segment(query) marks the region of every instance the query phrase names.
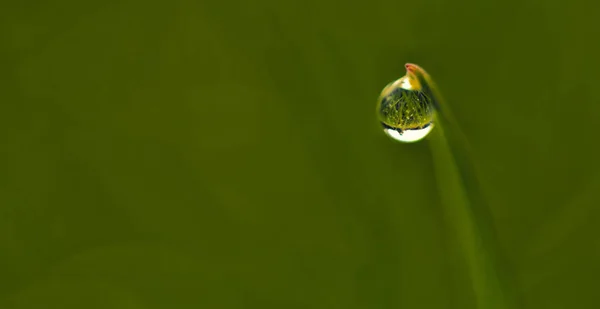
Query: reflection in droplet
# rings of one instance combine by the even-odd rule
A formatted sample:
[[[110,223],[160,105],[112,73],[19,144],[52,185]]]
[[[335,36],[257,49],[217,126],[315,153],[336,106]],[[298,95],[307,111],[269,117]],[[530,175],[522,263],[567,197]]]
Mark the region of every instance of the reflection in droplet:
[[[419,129],[415,129],[403,130],[395,128],[389,127],[384,126],[384,132],[390,137],[398,141],[403,142],[414,142],[418,141],[422,139],[429,134],[433,127],[433,122],[431,124]]]

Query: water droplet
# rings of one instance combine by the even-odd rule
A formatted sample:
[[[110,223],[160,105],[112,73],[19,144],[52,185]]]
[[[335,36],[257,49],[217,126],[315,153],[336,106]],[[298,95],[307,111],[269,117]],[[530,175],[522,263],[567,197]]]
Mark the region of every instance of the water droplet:
[[[424,88],[423,85],[427,86],[426,81],[419,77],[422,69],[414,65],[407,65],[407,74],[384,88],[379,98],[377,109],[378,117],[383,127],[385,134],[398,141],[405,142],[414,142],[422,139],[429,134],[433,127],[433,121],[435,109],[433,99],[431,93]]]

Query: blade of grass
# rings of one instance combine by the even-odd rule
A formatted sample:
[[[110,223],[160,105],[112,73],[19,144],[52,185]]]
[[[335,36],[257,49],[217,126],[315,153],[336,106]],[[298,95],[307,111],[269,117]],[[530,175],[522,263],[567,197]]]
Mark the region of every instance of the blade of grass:
[[[449,224],[455,231],[457,240],[461,247],[472,284],[472,288],[476,298],[477,308],[482,309],[513,309],[518,308],[514,291],[514,285],[510,283],[510,271],[501,263],[502,259],[499,252],[492,218],[487,202],[483,197],[473,164],[466,139],[447,107],[443,102],[440,94],[428,75],[424,75],[436,100],[438,110],[435,122],[437,126],[429,138],[442,207]]]

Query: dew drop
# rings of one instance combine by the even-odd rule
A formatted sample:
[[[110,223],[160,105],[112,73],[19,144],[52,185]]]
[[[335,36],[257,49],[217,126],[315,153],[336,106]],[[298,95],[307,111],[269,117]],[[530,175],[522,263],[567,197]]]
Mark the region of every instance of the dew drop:
[[[419,72],[415,68],[407,66],[407,74],[384,88],[379,98],[377,108],[378,117],[385,134],[395,140],[402,142],[415,142],[420,140],[427,136],[433,128],[433,122],[435,109],[432,95],[426,86],[426,82],[418,76]]]

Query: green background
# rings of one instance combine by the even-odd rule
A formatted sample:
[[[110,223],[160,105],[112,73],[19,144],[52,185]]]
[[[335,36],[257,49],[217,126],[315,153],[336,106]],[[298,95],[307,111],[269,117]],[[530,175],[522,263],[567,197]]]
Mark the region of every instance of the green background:
[[[0,308],[475,308],[461,258],[441,209],[428,141],[402,145],[385,137],[376,121],[375,102],[383,86],[404,74],[404,63],[413,61],[427,70],[438,84],[470,142],[474,160],[489,204],[521,308],[599,308],[600,279],[600,188],[598,135],[600,50],[598,5],[590,1],[257,1],[5,1],[0,4]]]

